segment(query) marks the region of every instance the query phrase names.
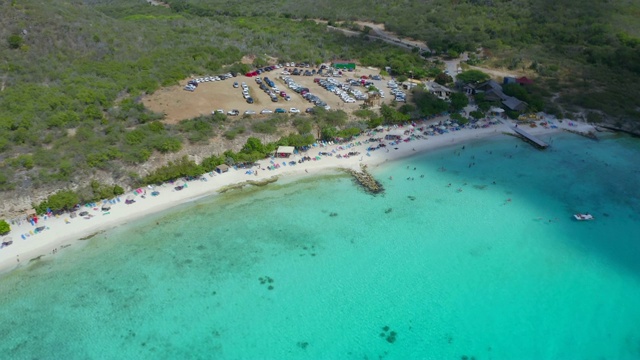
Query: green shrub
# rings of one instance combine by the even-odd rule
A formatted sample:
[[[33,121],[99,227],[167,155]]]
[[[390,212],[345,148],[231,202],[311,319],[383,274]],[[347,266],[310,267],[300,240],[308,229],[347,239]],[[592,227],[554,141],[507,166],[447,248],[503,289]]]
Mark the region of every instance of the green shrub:
[[[9,223],[8,223],[4,220],[0,220],[0,235],[4,235],[8,234],[11,230]]]
[[[18,49],[22,46],[23,42],[23,38],[19,35],[15,34],[14,35],[10,35],[7,40],[8,43],[10,48],[13,49]]]

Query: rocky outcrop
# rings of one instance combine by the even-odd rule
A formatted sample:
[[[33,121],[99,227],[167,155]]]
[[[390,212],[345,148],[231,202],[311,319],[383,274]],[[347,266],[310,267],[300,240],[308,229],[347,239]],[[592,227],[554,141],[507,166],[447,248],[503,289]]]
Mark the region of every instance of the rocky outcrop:
[[[356,182],[360,185],[367,191],[371,193],[376,194],[384,192],[384,189],[381,183],[374,178],[367,170],[365,165],[361,165],[361,170],[359,171],[352,169],[349,170],[349,172],[354,178]]]

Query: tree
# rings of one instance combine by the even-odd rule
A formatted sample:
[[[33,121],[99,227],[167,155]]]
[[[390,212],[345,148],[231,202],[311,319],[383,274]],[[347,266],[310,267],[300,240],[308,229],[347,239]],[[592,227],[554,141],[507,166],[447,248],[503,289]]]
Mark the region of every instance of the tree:
[[[477,70],[467,70],[457,75],[457,79],[465,83],[480,83],[486,81],[490,79],[489,75],[481,71]]]
[[[434,81],[439,84],[444,86],[445,85],[449,83],[453,82],[453,78],[449,75],[444,73],[440,73],[435,77]]]
[[[0,220],[0,235],[4,235],[8,234],[11,230],[10,225],[4,220]]]
[[[421,90],[415,90],[414,93],[413,100],[423,116],[429,116],[439,114],[444,112],[449,108],[449,104],[443,100],[428,92]]]
[[[124,190],[121,186],[117,185],[115,185],[113,189],[113,194],[117,196],[119,195],[123,195],[124,194]]]
[[[452,120],[461,125],[467,124],[469,122],[468,118],[467,118],[463,116],[459,113],[454,113],[450,115],[451,120]]]
[[[469,115],[476,119],[480,119],[480,118],[484,117],[484,113],[481,111],[477,111],[477,110],[469,113]]]
[[[246,142],[241,151],[244,153],[251,154],[249,153],[257,152],[263,154],[265,153],[264,145],[262,144],[261,140],[255,137],[249,137]]]
[[[68,210],[72,209],[75,205],[79,203],[79,196],[74,191],[70,190],[61,190],[56,193],[48,197],[48,199],[43,203],[52,210]]]
[[[461,110],[468,105],[468,99],[466,95],[462,93],[452,93],[450,97],[452,110],[456,112]]]

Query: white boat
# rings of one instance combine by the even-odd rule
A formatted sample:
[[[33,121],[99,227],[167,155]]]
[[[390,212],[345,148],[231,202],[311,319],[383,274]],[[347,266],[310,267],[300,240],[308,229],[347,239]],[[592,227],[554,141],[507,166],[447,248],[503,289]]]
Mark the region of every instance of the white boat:
[[[595,218],[590,214],[588,213],[585,214],[574,214],[575,219],[579,221],[592,220]]]

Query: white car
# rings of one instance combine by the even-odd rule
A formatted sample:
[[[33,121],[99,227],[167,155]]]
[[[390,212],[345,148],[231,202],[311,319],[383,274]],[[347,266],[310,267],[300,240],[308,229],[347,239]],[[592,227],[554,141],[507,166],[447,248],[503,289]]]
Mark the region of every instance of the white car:
[[[223,114],[226,112],[222,109],[217,109],[215,112],[216,113]]]
[[[264,109],[259,113],[262,114],[272,114],[273,112],[273,111],[268,109]]]
[[[246,115],[252,115],[256,114],[256,112],[252,110],[247,110],[243,113]]]
[[[296,108],[290,108],[289,112],[292,113],[300,113],[300,110]]]

